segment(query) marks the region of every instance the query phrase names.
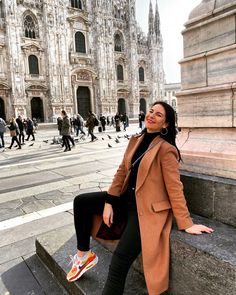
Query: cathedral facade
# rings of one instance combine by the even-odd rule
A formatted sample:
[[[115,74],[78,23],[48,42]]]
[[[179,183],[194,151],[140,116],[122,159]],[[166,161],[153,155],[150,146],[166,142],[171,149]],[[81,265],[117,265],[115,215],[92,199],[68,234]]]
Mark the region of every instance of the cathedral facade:
[[[119,111],[127,114],[131,117],[136,117],[140,110],[146,111],[151,103],[162,98],[164,83],[164,77],[162,57],[162,41],[158,8],[153,11],[151,2],[149,12],[149,28],[147,37],[140,29],[135,18],[135,0],[0,0],[0,117],[8,120],[11,116],[35,117],[41,122],[54,122],[63,108],[70,116],[79,113],[86,118],[89,109],[98,114],[112,115]]]

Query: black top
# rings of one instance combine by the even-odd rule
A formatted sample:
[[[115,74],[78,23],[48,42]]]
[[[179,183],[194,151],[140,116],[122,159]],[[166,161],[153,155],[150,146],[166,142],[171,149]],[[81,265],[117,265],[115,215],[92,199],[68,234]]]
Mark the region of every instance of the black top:
[[[127,201],[130,202],[135,203],[135,190],[139,165],[142,159],[142,157],[138,159],[148,148],[150,144],[156,136],[160,135],[160,132],[150,133],[144,132],[144,137],[142,141],[138,147],[132,158],[131,163],[135,165],[131,166],[131,170],[129,178],[128,186],[126,192],[125,191]],[[107,203],[112,204],[114,203],[114,198],[118,198],[117,197],[107,194],[106,201]],[[134,161],[138,160],[137,161],[137,162]]]

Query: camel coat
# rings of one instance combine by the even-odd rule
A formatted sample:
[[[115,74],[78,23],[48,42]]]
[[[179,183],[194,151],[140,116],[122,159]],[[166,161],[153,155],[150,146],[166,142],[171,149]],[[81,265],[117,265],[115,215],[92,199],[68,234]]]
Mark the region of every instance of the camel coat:
[[[186,201],[183,192],[183,186],[180,180],[178,157],[176,148],[158,136],[151,143],[152,148],[145,154],[140,163],[138,171],[136,186],[136,199],[141,238],[143,266],[146,283],[149,295],[158,295],[168,289],[169,275],[169,267],[170,247],[169,239],[172,223],[172,211],[176,220],[178,228],[182,230],[192,226],[193,223],[186,205]],[[129,176],[129,170],[132,158],[137,148],[143,139],[143,135],[139,135],[131,138],[121,163],[115,175],[112,183],[108,191],[109,194],[119,197],[126,190]]]

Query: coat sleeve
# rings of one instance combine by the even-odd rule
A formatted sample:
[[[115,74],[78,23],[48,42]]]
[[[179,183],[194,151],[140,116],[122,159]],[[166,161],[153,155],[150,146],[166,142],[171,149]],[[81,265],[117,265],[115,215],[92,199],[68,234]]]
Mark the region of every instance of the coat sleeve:
[[[183,185],[180,179],[179,166],[178,159],[177,161],[178,156],[176,148],[172,146],[168,146],[166,150],[162,149],[162,152],[160,153],[162,170],[164,181],[169,198],[173,212],[175,218],[178,226],[179,230],[183,230],[188,228],[192,226],[193,224],[186,202],[183,191]]]

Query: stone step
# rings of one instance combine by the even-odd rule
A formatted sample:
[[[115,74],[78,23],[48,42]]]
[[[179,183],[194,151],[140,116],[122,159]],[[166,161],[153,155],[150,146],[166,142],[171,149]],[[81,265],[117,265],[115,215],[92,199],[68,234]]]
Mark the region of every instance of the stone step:
[[[76,241],[73,224],[72,224],[50,232],[40,237],[36,240],[36,253],[48,268],[55,276],[61,285],[67,290],[69,294],[78,295],[83,294],[96,295],[101,294],[107,275],[110,261],[112,254],[109,250],[105,249],[101,244],[93,240],[91,242],[91,246],[94,252],[98,255],[99,261],[97,265],[89,271],[84,274],[78,281],[69,284],[66,279],[66,274],[69,270],[71,268],[69,255],[74,255],[76,251]],[[131,270],[128,275],[126,288],[124,294],[129,295],[147,295],[144,278],[143,275],[132,269]]]
[[[214,233],[210,235],[206,234],[195,236],[179,231],[174,226],[171,236],[171,259],[170,286],[168,294],[175,295],[197,295],[201,294],[208,295],[229,295],[236,294],[236,229],[230,226],[218,222],[194,215],[193,218],[195,223],[202,223],[215,229]],[[95,295],[100,294],[106,278],[112,253],[97,242],[92,240],[91,245],[93,250],[98,254],[99,262],[97,266],[89,271],[79,281],[70,284],[66,280],[66,273],[69,269],[69,255],[73,255],[76,250],[76,243],[73,225],[68,225],[50,232],[40,237],[36,240],[36,252],[41,259],[70,294],[82,294]],[[135,267],[138,271],[131,270],[127,279],[126,289],[124,294],[133,294],[142,295],[147,293],[143,276],[141,274],[142,268],[138,258]]]

